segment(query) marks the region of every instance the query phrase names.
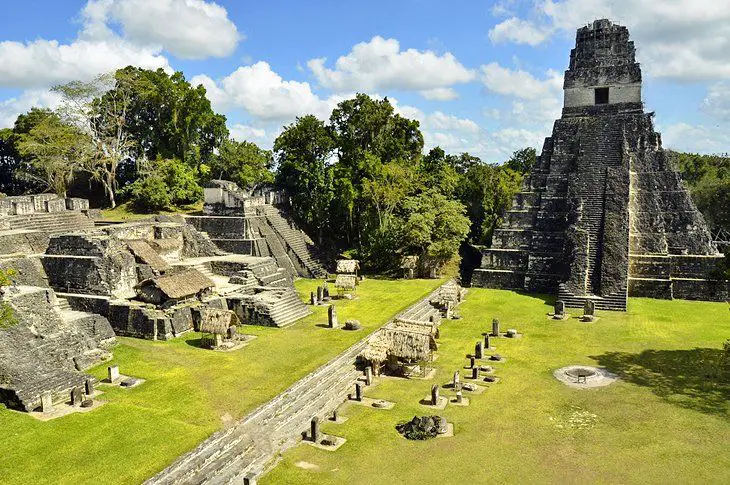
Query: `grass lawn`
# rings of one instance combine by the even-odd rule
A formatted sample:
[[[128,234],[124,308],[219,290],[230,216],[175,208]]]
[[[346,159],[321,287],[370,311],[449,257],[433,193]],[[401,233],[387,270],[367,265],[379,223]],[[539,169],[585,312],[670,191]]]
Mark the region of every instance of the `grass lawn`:
[[[259,482],[263,484],[339,484],[586,483],[730,483],[730,384],[713,377],[723,341],[730,337],[730,318],[727,304],[698,302],[631,299],[627,313],[598,312],[600,320],[590,325],[574,319],[560,322],[548,320],[546,313],[551,309],[542,299],[500,290],[471,289],[460,310],[463,320],[443,322],[436,366],[439,370],[434,381],[384,379],[375,387],[366,389],[365,395],[397,402],[393,411],[383,411],[345,404],[340,413],[351,418],[343,424],[324,423],[323,431],[348,439],[335,453],[301,445],[286,453],[281,463]],[[418,404],[433,383],[446,384],[458,368],[465,376],[466,354],[472,352],[482,332],[490,329],[493,316],[501,319],[502,329],[517,328],[526,335],[521,339],[498,339],[492,344],[507,361],[495,364],[501,381],[479,395],[471,395],[469,407],[448,406],[444,411],[432,411]],[[623,379],[605,388],[571,389],[553,378],[552,370],[571,364],[601,365],[621,375]],[[399,422],[425,414],[441,414],[455,425],[455,437],[416,442],[401,438],[393,427]],[[442,394],[453,396],[453,392],[442,388]]]
[[[102,212],[103,220],[114,222],[127,222],[150,218],[156,215],[163,215],[188,214],[199,213],[203,207],[203,203],[201,202],[177,208],[173,211],[160,211],[152,213],[142,213],[135,211],[134,207],[129,202],[125,202],[112,209],[104,209]]]
[[[314,314],[285,329],[246,326],[244,332],[259,336],[244,349],[228,353],[206,351],[195,347],[199,333],[169,342],[156,342],[120,337],[112,363],[119,365],[122,373],[147,379],[142,386],[128,390],[102,388],[106,405],[87,414],[73,414],[45,423],[23,414],[0,407],[0,484],[79,483],[127,484],[140,482],[159,471],[231,420],[242,417],[383,324],[395,314],[426,295],[442,282],[435,280],[396,281],[368,279],[358,288],[359,300],[337,301],[338,316],[343,322],[349,318],[360,319],[364,332],[332,331],[323,327],[327,320],[326,307],[317,307]],[[295,286],[304,299],[319,282],[315,280],[298,280]],[[105,364],[90,371],[100,378],[105,377]]]

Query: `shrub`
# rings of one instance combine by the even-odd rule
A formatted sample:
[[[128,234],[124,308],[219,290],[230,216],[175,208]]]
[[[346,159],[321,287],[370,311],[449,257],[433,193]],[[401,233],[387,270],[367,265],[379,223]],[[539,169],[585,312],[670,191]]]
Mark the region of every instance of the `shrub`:
[[[171,204],[171,200],[168,188],[163,179],[157,173],[152,173],[137,180],[128,187],[127,191],[130,195],[130,199],[135,208],[144,212],[156,212],[168,208]]]

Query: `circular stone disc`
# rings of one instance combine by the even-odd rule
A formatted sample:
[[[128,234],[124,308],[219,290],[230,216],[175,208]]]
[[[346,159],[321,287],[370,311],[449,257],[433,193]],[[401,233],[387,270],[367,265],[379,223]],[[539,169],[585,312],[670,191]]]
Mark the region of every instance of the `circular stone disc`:
[[[611,373],[605,369],[596,367],[581,365],[573,365],[557,369],[553,373],[554,377],[563,383],[571,387],[578,388],[590,388],[606,386],[614,382],[618,379],[617,375]]]

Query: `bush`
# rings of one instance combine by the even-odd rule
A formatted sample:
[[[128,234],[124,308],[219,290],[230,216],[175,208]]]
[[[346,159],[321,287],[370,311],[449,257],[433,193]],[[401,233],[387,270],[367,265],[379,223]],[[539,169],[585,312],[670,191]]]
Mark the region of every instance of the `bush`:
[[[127,191],[130,195],[130,199],[135,208],[144,212],[155,212],[169,208],[171,204],[171,200],[168,188],[163,179],[154,172],[145,177],[137,180],[128,187]]]
[[[203,195],[203,190],[197,182],[197,175],[196,171],[177,159],[159,160],[156,171],[161,177],[168,188],[171,202],[174,205],[182,205],[195,203],[201,199]]]
[[[145,212],[154,212],[182,205],[191,204],[200,200],[203,195],[203,191],[196,179],[197,175],[195,170],[176,159],[157,160],[153,170],[127,187],[124,191],[128,196],[136,209]]]

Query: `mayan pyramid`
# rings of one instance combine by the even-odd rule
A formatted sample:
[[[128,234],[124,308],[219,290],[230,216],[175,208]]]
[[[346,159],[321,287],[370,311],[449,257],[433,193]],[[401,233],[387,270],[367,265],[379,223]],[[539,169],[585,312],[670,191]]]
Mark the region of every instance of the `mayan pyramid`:
[[[711,274],[722,257],[713,242],[705,222],[662,147],[660,135],[653,130],[653,113],[645,113],[642,101],[642,75],[627,28],[604,19],[577,30],[576,47],[571,51],[569,69],[565,72],[563,116],[555,122],[551,138],[546,138],[541,156],[525,181],[501,227],[495,231],[491,249],[483,249],[481,267],[475,270],[472,279],[473,286],[525,290],[531,292],[555,294],[569,306],[580,307],[588,299],[595,301],[597,308],[625,310],[628,296],[714,300],[728,298],[728,282],[713,281]]]

